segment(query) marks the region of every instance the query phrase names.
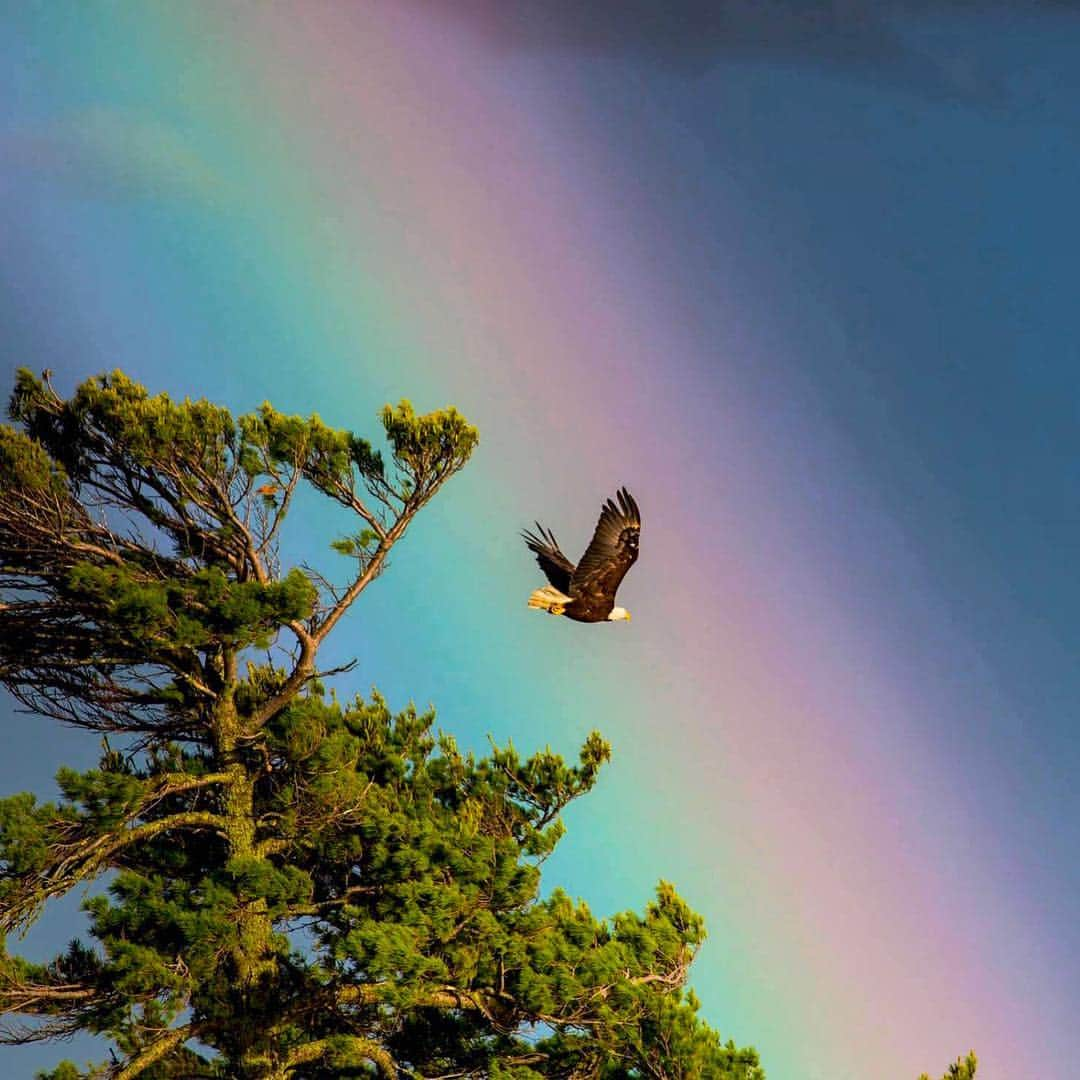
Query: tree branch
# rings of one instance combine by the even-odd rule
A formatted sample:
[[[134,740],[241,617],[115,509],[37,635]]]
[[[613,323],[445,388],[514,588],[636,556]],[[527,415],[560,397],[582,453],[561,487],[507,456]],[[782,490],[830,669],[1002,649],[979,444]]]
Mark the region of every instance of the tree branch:
[[[284,1068],[286,1072],[291,1072],[300,1066],[317,1060],[331,1054],[339,1057],[342,1050],[346,1050],[354,1057],[357,1064],[363,1061],[369,1061],[375,1064],[382,1076],[390,1080],[396,1080],[398,1073],[398,1067],[391,1055],[375,1041],[356,1036],[341,1036],[336,1038],[322,1039],[304,1044],[294,1049],[287,1057]]]
[[[0,987],[0,1015],[12,1013],[45,1014],[54,1011],[52,1006],[90,1001],[101,994],[99,988],[72,983],[54,985],[37,983],[14,983],[9,987]]]
[[[110,1073],[111,1080],[132,1080],[158,1061],[173,1049],[198,1033],[198,1025],[188,1024],[178,1028],[168,1029],[136,1054]]]
[[[36,915],[48,899],[64,894],[81,881],[92,877],[109,863],[117,853],[132,845],[175,829],[211,829],[225,836],[226,823],[224,818],[214,813],[198,811],[186,811],[128,829],[110,832],[67,843],[57,843],[51,846],[58,852],[68,851],[56,863],[39,872],[27,875],[22,883],[22,894],[8,897],[0,914],[0,929],[8,931],[27,925]]]
[[[345,592],[314,632],[313,639],[317,647],[322,642],[355,600],[366,587],[379,574],[392,547],[404,534],[413,515],[412,511],[406,510],[402,514],[380,542],[378,547],[362,573]]]
[[[319,642],[299,622],[291,621],[289,627],[297,637],[300,644],[300,655],[292,671],[278,692],[263,704],[245,723],[246,734],[253,734],[259,730],[284,707],[289,704],[300,690],[314,675],[314,662]]]

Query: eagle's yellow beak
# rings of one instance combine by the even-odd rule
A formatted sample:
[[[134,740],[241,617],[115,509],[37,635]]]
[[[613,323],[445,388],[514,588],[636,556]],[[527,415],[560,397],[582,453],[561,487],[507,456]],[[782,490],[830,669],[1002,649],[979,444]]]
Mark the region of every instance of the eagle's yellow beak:
[[[631,621],[632,615],[631,617],[631,613],[628,611],[627,610],[626,617],[626,621]]]

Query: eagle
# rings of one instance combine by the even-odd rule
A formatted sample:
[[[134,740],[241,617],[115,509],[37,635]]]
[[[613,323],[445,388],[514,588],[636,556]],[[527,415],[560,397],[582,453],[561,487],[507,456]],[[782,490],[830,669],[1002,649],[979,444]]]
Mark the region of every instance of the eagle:
[[[616,494],[616,501],[608,499],[603,506],[592,540],[576,567],[561,551],[552,532],[536,522],[537,535],[525,530],[521,535],[550,583],[532,593],[527,606],[587,623],[630,620],[630,612],[614,604],[615,594],[623,578],[638,557],[641,522],[638,506],[624,486]]]

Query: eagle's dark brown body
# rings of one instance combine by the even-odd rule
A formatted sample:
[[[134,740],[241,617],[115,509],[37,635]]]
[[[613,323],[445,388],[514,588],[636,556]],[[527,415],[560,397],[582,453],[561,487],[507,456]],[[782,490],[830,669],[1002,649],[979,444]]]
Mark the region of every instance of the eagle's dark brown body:
[[[609,621],[614,613],[620,618],[629,618],[629,614],[615,606],[615,595],[621,581],[638,556],[641,521],[637,504],[624,487],[617,492],[617,503],[609,498],[603,507],[592,541],[576,567],[561,551],[553,534],[537,523],[538,535],[528,532],[521,534],[552,586],[535,591],[529,605],[582,622],[591,623]]]

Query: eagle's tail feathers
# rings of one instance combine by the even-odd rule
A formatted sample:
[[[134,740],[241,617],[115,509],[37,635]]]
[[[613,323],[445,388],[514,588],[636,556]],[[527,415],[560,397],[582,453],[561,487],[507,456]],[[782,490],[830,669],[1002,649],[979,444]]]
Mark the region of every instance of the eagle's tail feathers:
[[[572,602],[572,598],[564,594],[552,586],[545,586],[534,591],[529,598],[528,607],[547,611],[552,614],[559,615],[563,614],[566,606]]]

